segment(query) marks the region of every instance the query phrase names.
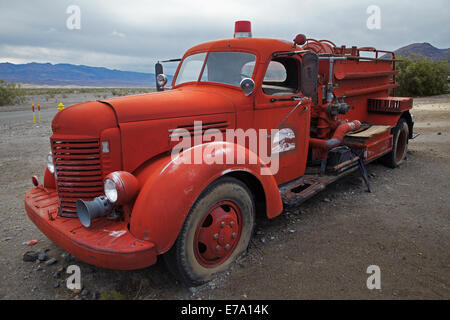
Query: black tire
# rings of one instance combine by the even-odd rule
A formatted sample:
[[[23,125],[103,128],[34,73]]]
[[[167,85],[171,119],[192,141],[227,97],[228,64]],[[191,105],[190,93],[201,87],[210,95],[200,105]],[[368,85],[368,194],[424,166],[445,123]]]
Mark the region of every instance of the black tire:
[[[176,278],[183,282],[188,286],[197,286],[209,281],[214,275],[227,269],[238,258],[246,252],[252,235],[255,222],[255,207],[253,195],[245,184],[238,180],[231,177],[225,177],[217,180],[210,184],[201,194],[192,207],[186,219],[175,243],[169,251],[164,255],[164,259],[170,271],[174,274]],[[216,227],[219,222],[219,217],[212,214],[214,208],[227,211],[226,204],[236,205],[235,209],[228,208],[229,212],[236,213],[234,212],[240,210],[239,221],[239,231],[237,239],[233,243],[230,252],[220,259],[226,259],[217,265],[207,265],[200,253],[201,249],[206,251],[206,247],[200,242],[198,236],[199,232],[205,224],[208,218],[213,217],[210,224],[211,228]],[[215,245],[214,241],[209,239],[211,245]],[[230,228],[231,224],[220,230]],[[225,207],[220,205],[226,202]],[[220,231],[222,240],[223,240],[222,231]],[[219,250],[225,250],[224,246]],[[223,228],[222,223],[219,228]],[[230,232],[231,229],[226,229]]]
[[[381,158],[381,162],[386,166],[391,168],[395,168],[399,166],[403,162],[406,157],[408,146],[409,132],[409,128],[407,123],[405,119],[401,118],[393,129],[393,150]]]

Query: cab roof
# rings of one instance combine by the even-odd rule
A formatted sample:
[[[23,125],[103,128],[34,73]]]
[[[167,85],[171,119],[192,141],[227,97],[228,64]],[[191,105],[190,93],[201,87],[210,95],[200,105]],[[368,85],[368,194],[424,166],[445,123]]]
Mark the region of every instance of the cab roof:
[[[226,39],[207,42],[197,45],[189,49],[182,58],[195,53],[210,51],[248,51],[253,52],[258,55],[266,56],[278,51],[291,51],[298,50],[298,47],[294,47],[292,42],[284,40],[261,38],[235,38],[231,39]]]

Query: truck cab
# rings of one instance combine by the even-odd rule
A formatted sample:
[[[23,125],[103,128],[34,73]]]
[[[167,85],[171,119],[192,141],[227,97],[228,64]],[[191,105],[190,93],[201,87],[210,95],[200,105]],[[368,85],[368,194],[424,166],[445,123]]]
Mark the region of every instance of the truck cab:
[[[263,129],[269,132],[282,124],[284,130],[282,134],[286,132],[290,133],[295,141],[285,148],[282,140],[281,147],[283,151],[280,159],[280,165],[274,176],[278,185],[303,175],[305,168],[307,152],[310,121],[311,100],[303,94],[301,83],[311,82],[311,78],[301,81],[302,61],[302,55],[290,55],[295,49],[292,44],[284,41],[271,39],[236,38],[203,44],[190,49],[185,54],[175,75],[171,91],[181,91],[200,90],[214,93],[218,96],[223,96],[233,104],[229,111],[233,113],[231,129],[241,129],[245,131],[249,129]],[[249,80],[253,89],[244,94],[240,82]],[[281,122],[300,101],[302,106],[283,123]],[[221,116],[217,115],[219,123]],[[271,142],[268,136],[267,144]]]
[[[364,165],[378,158],[391,167],[401,165],[414,127],[411,115],[412,99],[392,96],[395,88],[395,55],[390,59],[378,58],[380,51],[373,48],[339,47],[328,41],[317,41],[298,34],[293,41],[252,38],[248,23],[237,22],[235,38],[204,43],[188,50],[181,59],[169,90],[164,89],[166,78],[158,66],[159,92],[88,102],[59,111],[53,121],[49,155],[42,185],[34,176],[34,187],[25,195],[25,206],[28,216],[48,238],[83,261],[100,267],[125,270],[143,268],[154,264],[158,256],[163,256],[170,270],[187,285],[199,285],[225,269],[246,251],[253,232],[256,213],[271,219],[282,213],[284,207],[298,205],[341,177],[359,169],[368,182]],[[362,57],[361,52],[371,52],[375,58]]]

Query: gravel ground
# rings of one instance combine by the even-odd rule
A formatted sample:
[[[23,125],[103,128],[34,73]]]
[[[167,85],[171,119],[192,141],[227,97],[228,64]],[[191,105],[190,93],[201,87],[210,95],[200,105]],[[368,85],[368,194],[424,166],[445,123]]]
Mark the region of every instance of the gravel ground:
[[[1,177],[0,202],[0,299],[284,299],[450,299],[450,240],[449,223],[450,203],[449,198],[450,182],[450,95],[433,97],[415,99],[414,116],[419,137],[410,142],[407,161],[400,168],[392,170],[376,163],[367,166],[373,193],[367,193],[359,175],[355,173],[334,184],[303,205],[288,212],[273,220],[258,219],[257,226],[248,254],[227,272],[216,277],[212,282],[198,288],[186,288],[172,277],[160,259],[155,266],[135,271],[113,271],[90,266],[69,256],[43,236],[26,215],[23,203],[24,194],[31,186],[31,175],[37,175],[42,179],[49,142],[51,118],[61,97],[48,101],[42,100],[43,121],[35,126],[27,105],[0,109],[0,161]],[[80,265],[84,290],[80,293],[70,292],[65,285],[65,268],[72,264]],[[366,270],[369,265],[379,265],[381,272],[381,290],[368,290],[366,286],[367,275]],[[55,258],[58,262],[51,264],[22,261],[23,254],[28,250],[46,252],[46,260]],[[96,98],[70,94],[63,102],[67,105]],[[23,243],[34,238],[39,242],[30,248]],[[31,97],[37,102],[41,97]]]

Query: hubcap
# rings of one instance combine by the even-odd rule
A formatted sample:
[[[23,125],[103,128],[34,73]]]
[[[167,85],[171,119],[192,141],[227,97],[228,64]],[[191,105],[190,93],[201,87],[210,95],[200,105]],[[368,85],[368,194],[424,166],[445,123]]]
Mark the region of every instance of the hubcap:
[[[225,200],[217,203],[209,209],[199,224],[196,231],[194,239],[194,252],[198,262],[205,267],[213,267],[221,264],[227,260],[237,246],[240,238],[242,226],[242,217],[240,208],[233,201]]]

